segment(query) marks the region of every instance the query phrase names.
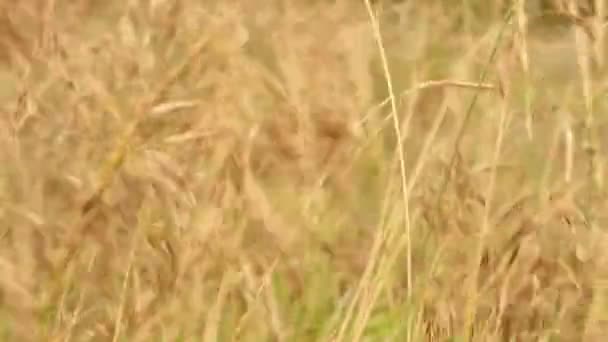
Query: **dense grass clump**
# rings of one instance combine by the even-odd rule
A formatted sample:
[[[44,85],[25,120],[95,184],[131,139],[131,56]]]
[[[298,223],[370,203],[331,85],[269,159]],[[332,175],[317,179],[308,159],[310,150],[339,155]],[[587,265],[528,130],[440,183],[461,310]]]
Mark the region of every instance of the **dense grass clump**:
[[[603,1],[209,1],[81,1],[0,0],[0,341],[602,341],[608,334],[608,199],[605,179],[608,142],[605,6]]]

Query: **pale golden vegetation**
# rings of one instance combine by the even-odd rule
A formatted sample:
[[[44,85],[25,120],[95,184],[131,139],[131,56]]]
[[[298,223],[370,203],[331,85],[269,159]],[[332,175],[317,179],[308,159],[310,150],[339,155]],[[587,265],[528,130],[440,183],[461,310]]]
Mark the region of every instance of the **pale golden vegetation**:
[[[537,8],[524,1],[200,1],[81,1],[2,0],[0,10],[0,341],[602,341],[607,335],[608,305],[605,286],[608,276],[605,156],[607,146],[604,3],[578,7],[574,1],[549,1]]]

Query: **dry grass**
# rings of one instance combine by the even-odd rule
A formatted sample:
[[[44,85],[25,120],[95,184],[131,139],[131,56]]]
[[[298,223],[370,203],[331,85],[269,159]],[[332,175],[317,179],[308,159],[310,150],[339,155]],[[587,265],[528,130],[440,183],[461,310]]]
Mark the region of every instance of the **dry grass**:
[[[513,3],[467,0],[454,7],[453,1],[221,1],[18,1],[1,0],[0,11],[0,341],[602,341],[608,334],[608,251],[605,155],[608,150],[605,91],[605,6],[579,8],[569,1],[555,1],[558,14],[540,14],[520,0]]]

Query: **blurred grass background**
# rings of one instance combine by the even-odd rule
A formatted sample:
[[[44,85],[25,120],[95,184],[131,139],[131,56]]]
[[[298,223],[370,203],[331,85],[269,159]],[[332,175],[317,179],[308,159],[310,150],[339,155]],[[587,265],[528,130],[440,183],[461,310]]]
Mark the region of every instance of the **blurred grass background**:
[[[608,127],[605,96],[605,1],[345,1],[198,1],[180,0],[79,1],[0,0],[0,340],[14,341],[601,341],[608,335],[606,201],[605,168]],[[389,87],[382,59],[384,53],[388,63]]]

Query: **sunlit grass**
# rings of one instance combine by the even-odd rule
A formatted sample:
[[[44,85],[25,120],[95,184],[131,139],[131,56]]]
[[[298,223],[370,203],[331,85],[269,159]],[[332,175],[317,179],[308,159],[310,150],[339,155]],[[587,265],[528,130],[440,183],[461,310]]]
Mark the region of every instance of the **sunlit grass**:
[[[606,334],[606,238],[605,152],[608,147],[603,62],[603,22],[564,0],[559,14],[547,14],[518,2],[509,18],[506,1],[376,1],[299,2],[245,1],[198,3],[194,1],[64,2],[27,0],[18,2],[0,1],[0,325],[0,339],[12,341],[467,341],[600,341]]]

